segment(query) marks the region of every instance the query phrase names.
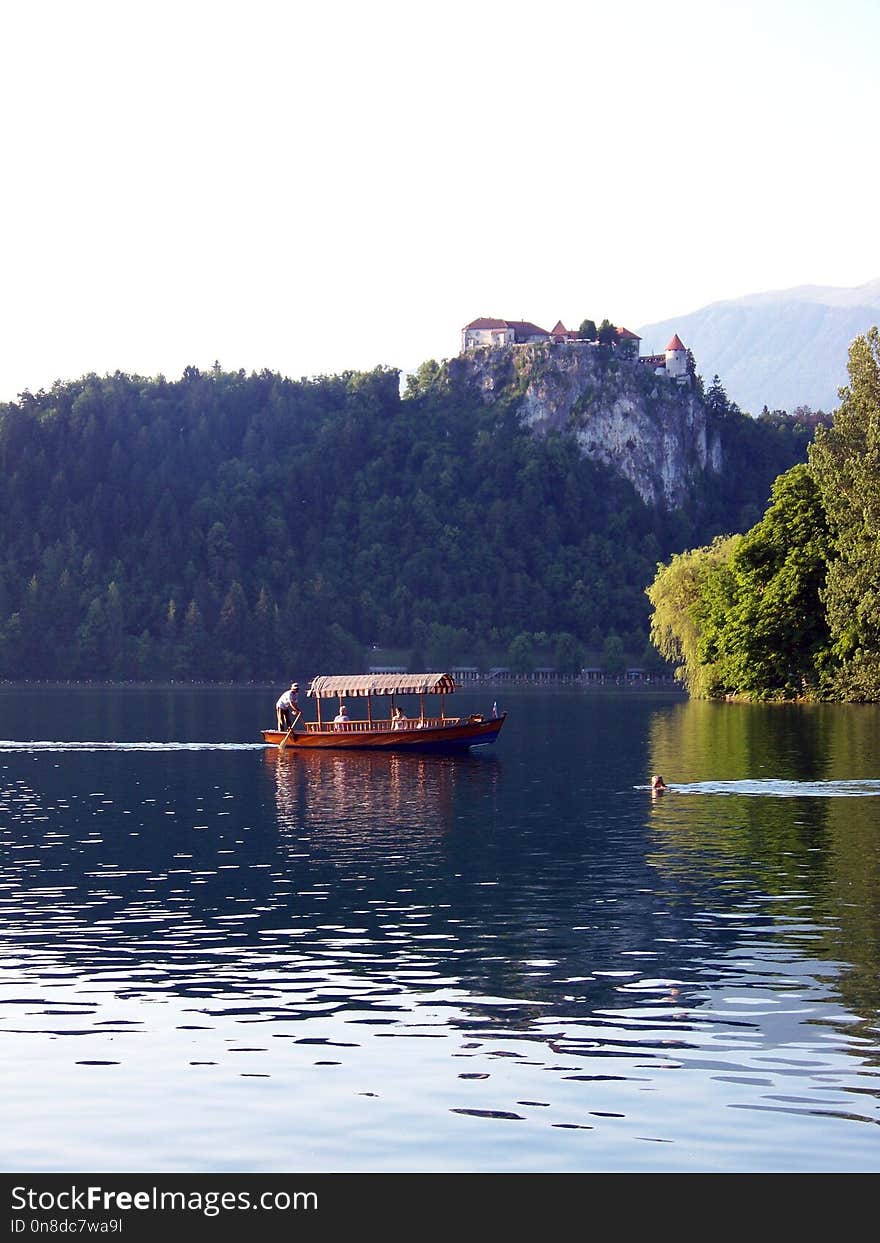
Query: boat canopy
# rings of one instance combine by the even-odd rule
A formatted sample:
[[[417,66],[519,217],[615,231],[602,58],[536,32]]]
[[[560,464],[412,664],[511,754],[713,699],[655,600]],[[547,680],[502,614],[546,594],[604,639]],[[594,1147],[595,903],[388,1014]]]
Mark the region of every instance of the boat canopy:
[[[455,680],[450,673],[396,673],[332,676],[318,676],[313,679],[307,691],[307,696],[319,698],[344,697],[389,696],[395,694],[451,693],[455,691]]]

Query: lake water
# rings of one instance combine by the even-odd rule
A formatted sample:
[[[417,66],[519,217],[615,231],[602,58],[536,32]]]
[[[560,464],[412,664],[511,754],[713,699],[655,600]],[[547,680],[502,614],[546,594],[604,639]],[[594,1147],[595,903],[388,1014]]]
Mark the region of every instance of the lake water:
[[[689,703],[677,694],[526,692],[492,689],[455,696],[456,710],[510,710],[497,745],[459,757],[280,753],[258,746],[259,730],[273,723],[274,690],[0,690],[0,1086],[4,1110],[0,1162],[3,1171],[693,1171],[877,1171],[880,1167],[880,766],[877,707],[754,707]],[[652,772],[663,772],[671,791],[653,800],[646,785]]]

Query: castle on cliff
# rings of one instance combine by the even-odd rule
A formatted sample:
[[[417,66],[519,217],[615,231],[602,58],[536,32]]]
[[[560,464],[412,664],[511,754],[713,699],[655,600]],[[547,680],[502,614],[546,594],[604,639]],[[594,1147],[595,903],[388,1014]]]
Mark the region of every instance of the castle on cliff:
[[[574,348],[599,348],[599,342],[582,340],[576,331],[566,329],[561,320],[549,332],[528,321],[517,321],[482,317],[474,320],[463,328],[461,338],[461,354],[482,347],[495,348],[543,343],[563,344]],[[681,383],[686,383],[688,378],[688,351],[676,333],[662,354],[640,355],[640,337],[626,328],[616,327],[617,337],[616,347],[620,354],[652,369],[655,375],[664,375]]]

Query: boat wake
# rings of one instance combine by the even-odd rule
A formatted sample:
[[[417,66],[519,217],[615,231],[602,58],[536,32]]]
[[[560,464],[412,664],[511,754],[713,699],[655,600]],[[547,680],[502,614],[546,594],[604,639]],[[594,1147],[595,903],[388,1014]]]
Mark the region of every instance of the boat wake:
[[[81,752],[115,751],[120,752],[134,751],[147,752],[213,751],[247,751],[264,749],[263,743],[185,742],[173,742],[77,741],[60,741],[42,740],[26,741],[0,740],[0,752],[40,752],[44,751]]]
[[[733,795],[755,797],[790,798],[815,797],[863,797],[880,796],[880,779],[862,779],[819,781],[800,781],[768,778],[767,779],[693,782],[689,783],[669,783],[668,790],[677,794],[692,795]]]

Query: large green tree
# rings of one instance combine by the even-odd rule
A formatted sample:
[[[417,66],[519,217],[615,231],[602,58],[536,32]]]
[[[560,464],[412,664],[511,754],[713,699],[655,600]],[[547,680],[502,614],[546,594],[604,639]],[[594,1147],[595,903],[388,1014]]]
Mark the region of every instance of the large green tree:
[[[829,568],[824,601],[835,653],[840,663],[833,682],[836,696],[854,700],[880,700],[880,333],[875,326],[866,335],[856,338],[850,347],[848,367],[849,385],[841,391],[841,403],[830,428],[819,428],[809,452],[809,465],[818,487],[838,554]]]
[[[673,555],[668,563],[658,565],[654,580],[646,590],[653,609],[650,626],[651,641],[665,660],[675,666],[675,675],[693,695],[711,694],[716,681],[713,669],[701,647],[703,632],[701,605],[705,583],[718,566],[727,566],[740,536],[716,536],[710,545]]]
[[[578,334],[579,339],[591,342],[597,340],[598,331],[594,320],[587,318],[582,321],[579,327]]]
[[[822,598],[829,562],[835,555],[819,493],[806,464],[797,465],[774,481],[770,506],[762,519],[746,535],[715,539],[712,545],[674,556],[668,565],[660,567],[648,593],[654,608],[651,626],[652,641],[665,658],[678,663],[677,675],[694,695],[707,697],[734,696],[753,699],[817,697],[833,660]]]
[[[822,416],[806,464],[797,465],[776,478],[768,511],[745,535],[675,556],[668,565],[661,565],[648,593],[653,609],[651,639],[665,658],[679,662],[679,675],[693,694],[754,698],[831,698],[855,701],[880,701],[880,334],[875,327],[852,343],[849,359],[849,385],[841,391],[841,404],[829,427]],[[722,414],[726,399],[717,378],[706,397]],[[774,414],[766,420],[775,430],[785,426]]]
[[[729,558],[712,567],[700,585],[700,600],[692,612],[699,634],[698,653],[701,666],[711,670],[711,688],[714,694],[730,694],[752,698],[789,698],[817,694],[822,673],[829,663],[829,634],[821,599],[832,548],[820,495],[807,467],[801,463],[774,482],[771,503],[763,519],[733,545]]]
[[[615,326],[605,317],[599,325],[597,332],[597,338],[599,343],[605,345],[615,345],[617,342],[617,334]]]

